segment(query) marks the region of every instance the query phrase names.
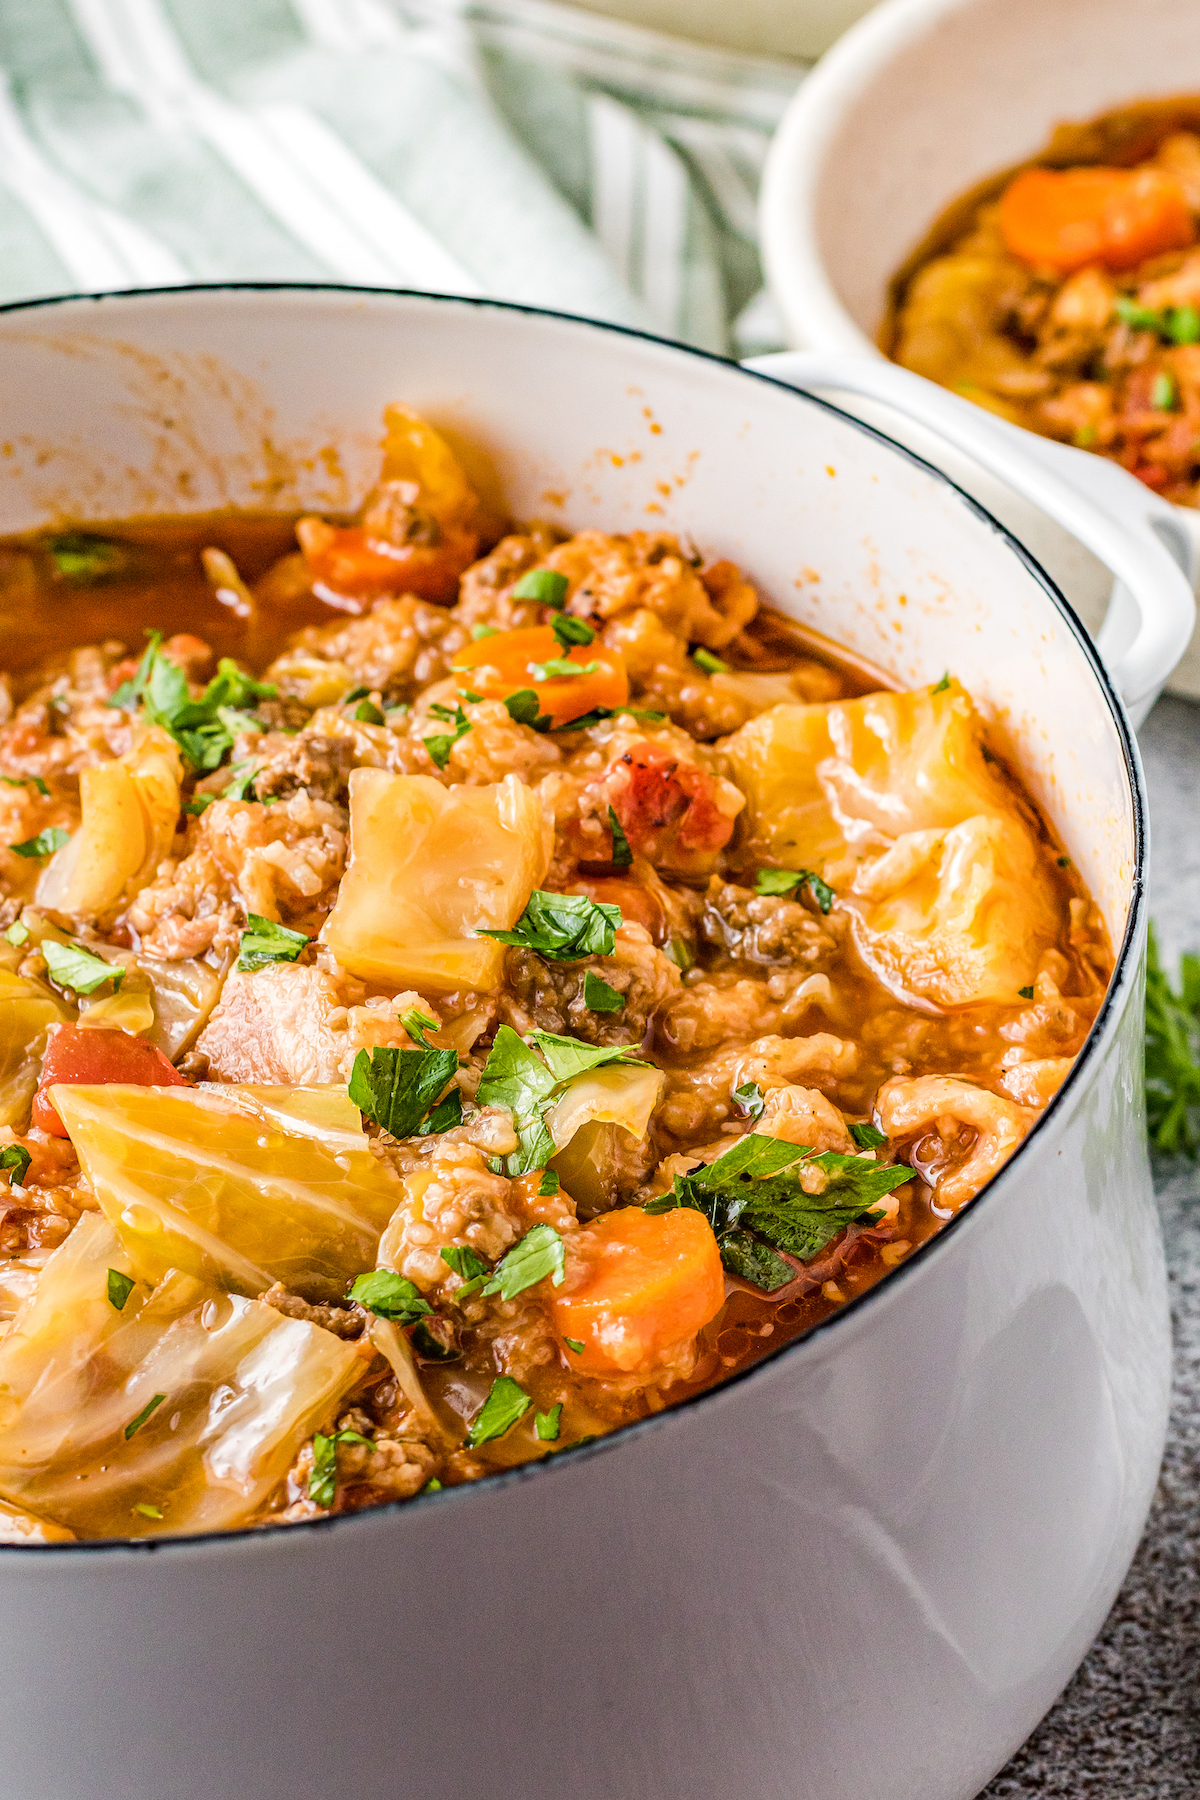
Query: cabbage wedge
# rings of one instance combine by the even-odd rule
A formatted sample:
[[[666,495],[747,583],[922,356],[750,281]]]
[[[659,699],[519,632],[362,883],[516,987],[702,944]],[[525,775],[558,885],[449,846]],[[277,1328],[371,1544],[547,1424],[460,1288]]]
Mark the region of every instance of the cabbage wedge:
[[[374,1265],[379,1237],[403,1193],[397,1176],[370,1152],[359,1115],[342,1089],[284,1089],[225,1086],[201,1089],[58,1085],[50,1091],[97,1198],[142,1280],[159,1281],[172,1268],[242,1294],[258,1294],[276,1281],[320,1294],[343,1290],[348,1280]]]
[[[645,1140],[651,1115],[661,1095],[667,1077],[653,1065],[615,1063],[589,1071],[570,1082],[562,1096],[546,1109],[544,1119],[557,1151],[549,1163],[583,1215],[589,1216],[612,1205],[617,1195],[619,1177],[627,1168],[630,1154]]]
[[[138,1536],[235,1528],[252,1520],[283,1477],[303,1440],[327,1420],[360,1378],[365,1364],[353,1346],[306,1322],[289,1319],[259,1301],[225,1293],[173,1270],[153,1290],[135,1283],[119,1309],[108,1296],[108,1269],[128,1272],[129,1260],[108,1221],[88,1214],[46,1264],[37,1293],[22,1307],[0,1349],[0,1495],[11,1505],[85,1536]]]
[[[0,970],[0,1125],[22,1128],[28,1121],[49,1026],[66,1021],[71,1015],[49,987],[34,978],[26,978],[6,970]]]

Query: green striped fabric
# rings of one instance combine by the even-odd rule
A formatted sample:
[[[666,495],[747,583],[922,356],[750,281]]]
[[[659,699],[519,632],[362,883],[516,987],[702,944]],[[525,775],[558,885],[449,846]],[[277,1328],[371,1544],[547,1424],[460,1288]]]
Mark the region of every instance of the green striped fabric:
[[[710,349],[751,353],[777,341],[754,242],[757,187],[769,137],[803,70],[796,66],[706,49],[541,0],[0,0],[0,301],[70,292],[229,279],[323,280],[487,294],[649,327]]]

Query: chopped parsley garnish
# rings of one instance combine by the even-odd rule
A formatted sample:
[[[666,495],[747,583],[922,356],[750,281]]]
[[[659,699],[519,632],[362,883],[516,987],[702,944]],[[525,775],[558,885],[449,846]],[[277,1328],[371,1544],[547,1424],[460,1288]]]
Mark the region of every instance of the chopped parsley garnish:
[[[161,1509],[151,1503],[145,1502],[135,1503],[133,1510],[145,1517],[154,1520],[162,1520],[163,1516]]]
[[[453,1086],[442,1101],[432,1109],[417,1129],[415,1135],[422,1136],[442,1133],[461,1125],[463,1121],[462,1093],[458,1086]]]
[[[0,1150],[0,1170],[10,1170],[9,1186],[22,1186],[32,1159],[27,1149],[20,1145],[10,1144]]]
[[[499,627],[483,623],[476,623],[471,626],[470,636],[475,642],[494,635],[500,635]]]
[[[240,972],[252,972],[272,963],[293,962],[310,941],[304,933],[294,931],[251,911],[247,916],[247,929],[242,933],[237,967]]]
[[[31,933],[28,927],[19,920],[10,925],[4,933],[5,940],[13,947],[20,947],[30,939]]]
[[[660,1214],[682,1205],[701,1211],[713,1227],[726,1267],[761,1286],[765,1284],[744,1271],[752,1265],[771,1275],[767,1292],[784,1283],[782,1259],[770,1260],[761,1254],[764,1245],[808,1262],[848,1225],[869,1215],[884,1196],[913,1178],[908,1166],[883,1166],[872,1158],[829,1151],[820,1153],[764,1135],[748,1134],[711,1163],[676,1177],[671,1191],[646,1203],[644,1211]],[[809,1194],[802,1185],[800,1168],[819,1171],[824,1180],[823,1192]]]
[[[931,691],[935,694],[943,692],[948,690],[950,686],[950,676],[949,671],[946,671],[941,678],[933,687]]]
[[[1032,985],[1018,989],[1018,996],[1024,1000],[1032,1000],[1034,996],[1034,989]]]
[[[615,1013],[624,1009],[625,997],[592,970],[588,970],[585,975],[583,993],[584,1005],[591,1011],[601,1013]]]
[[[751,1081],[747,1081],[731,1092],[731,1097],[737,1104],[740,1110],[753,1121],[757,1121],[764,1109],[765,1100],[761,1090],[757,1084]]]
[[[1131,329],[1152,331],[1164,341],[1184,345],[1200,343],[1200,310],[1193,306],[1187,305],[1158,310],[1144,306],[1132,298],[1124,295],[1118,297],[1114,303],[1114,312]]]
[[[166,1400],[166,1395],[159,1393],[154,1395],[141,1411],[124,1429],[124,1438],[128,1441],[144,1426],[154,1412]]]
[[[277,698],[277,687],[261,683],[242,672],[230,658],[221,658],[217,672],[198,699],[192,699],[185,672],[161,650],[161,633],[152,631],[148,647],[133,679],[122,683],[109,700],[109,706],[127,710],[140,703],[148,720],[169,732],[196,770],[216,770],[242,730],[264,730],[261,720],[245,710],[249,702],[261,698]]]
[[[613,952],[616,930],[622,922],[620,907],[607,903],[595,903],[585,895],[573,895],[534,890],[514,930],[485,930],[477,933],[502,943],[527,949],[553,961],[576,961],[590,955],[607,956]]]
[[[1154,1148],[1166,1154],[1196,1157],[1200,1134],[1200,957],[1188,953],[1181,958],[1179,990],[1175,989],[1161,964],[1155,933],[1151,927],[1147,953],[1145,1059],[1149,1135]]]
[[[570,1350],[576,1354],[582,1354],[585,1346],[581,1341],[573,1339],[569,1337],[564,1337],[563,1342]]]
[[[357,685],[342,696],[341,705],[349,705],[369,696],[371,690],[363,685]]]
[[[611,803],[608,807],[608,820],[612,837],[612,847],[611,862],[618,867],[630,867],[634,859],[627,835]]]
[[[453,723],[455,730],[451,733],[435,734],[422,740],[431,759],[439,770],[446,770],[453,746],[472,728],[460,703],[453,711],[439,704],[432,704],[428,710],[433,717]]]
[[[552,723],[552,715],[541,713],[539,697],[533,688],[518,690],[506,697],[503,703],[514,722],[526,725],[541,733],[548,732]]]
[[[219,796],[206,791],[194,795],[191,799],[183,803],[182,810],[185,814],[194,817],[200,817]]]
[[[781,896],[796,893],[806,883],[822,914],[828,914],[836,897],[834,889],[815,872],[807,869],[796,871],[784,869],[762,868],[757,873],[755,892],[760,895]]]
[[[469,689],[459,688],[457,691],[461,700],[469,704],[477,704],[482,702],[485,697]]]
[[[1150,404],[1154,410],[1165,411],[1174,410],[1177,402],[1177,390],[1171,374],[1165,370],[1160,370],[1155,375],[1151,391]]]
[[[554,1152],[554,1144],[543,1118],[545,1107],[567,1083],[588,1070],[607,1064],[629,1061],[628,1046],[591,1047],[572,1038],[544,1032],[533,1032],[528,1043],[510,1027],[502,1024],[497,1031],[476,1095],[480,1106],[497,1105],[510,1111],[520,1147],[506,1159],[505,1171],[511,1178],[545,1167]]]
[[[407,1009],[400,1016],[400,1022],[411,1040],[422,1048],[427,1050],[433,1048],[428,1042],[426,1032],[440,1029],[437,1021],[414,1006]]]
[[[512,1377],[500,1376],[494,1382],[487,1398],[472,1424],[466,1438],[467,1447],[476,1448],[502,1437],[522,1419],[532,1404],[532,1399]]]
[[[68,531],[43,538],[43,542],[55,566],[56,573],[67,580],[81,584],[96,582],[119,574],[128,566],[129,556],[125,547],[97,535],[81,531]]]
[[[423,1360],[438,1363],[460,1360],[462,1353],[453,1335],[443,1336],[439,1330],[433,1329],[423,1319],[417,1321],[412,1330],[411,1341],[414,1350]],[[448,1329],[448,1321],[438,1320],[435,1314],[435,1323],[444,1331]]]
[[[355,1059],[348,1088],[349,1098],[362,1112],[398,1140],[416,1134],[426,1116],[434,1109],[458,1070],[458,1056],[455,1049],[401,1049],[377,1046],[369,1053],[360,1049]],[[431,1122],[431,1131],[444,1128]]]
[[[504,1301],[510,1300],[547,1277],[557,1286],[562,1284],[565,1274],[565,1254],[563,1241],[559,1233],[543,1222],[533,1226],[519,1242],[501,1259],[482,1291],[486,1295],[499,1294]]]
[[[1057,865],[1061,868],[1068,868],[1071,864],[1071,860],[1069,856],[1061,855],[1057,859]]]
[[[534,1426],[536,1435],[539,1440],[549,1442],[557,1441],[560,1435],[561,1417],[564,1404],[560,1402],[545,1412],[535,1412]]]
[[[567,577],[558,571],[542,568],[535,568],[521,577],[512,590],[512,598],[535,603],[558,610],[564,606],[567,598],[569,583]]]
[[[875,1149],[887,1143],[887,1135],[868,1122],[849,1122],[847,1128],[854,1143],[861,1149]]]
[[[431,1494],[443,1491],[443,1485],[436,1477],[432,1477],[420,1491],[419,1489],[420,1494]]]
[[[323,1508],[332,1508],[336,1497],[337,1465],[337,1445],[347,1441],[371,1448],[370,1440],[354,1430],[342,1429],[330,1435],[318,1433],[313,1436],[313,1463],[308,1486],[308,1498]]]
[[[6,785],[17,787],[32,785],[41,797],[49,797],[49,789],[43,778],[35,775],[19,777],[4,775],[0,778]]]
[[[63,945],[47,938],[41,945],[41,952],[46,961],[49,974],[57,985],[83,995],[89,995],[106,982],[112,980],[115,993],[119,988],[126,972],[121,965],[113,965],[75,944]]]
[[[594,629],[584,621],[564,613],[559,613],[552,622],[552,629],[557,640],[566,653],[573,647],[586,647],[594,641],[596,635]]]
[[[674,935],[669,941],[664,953],[680,970],[685,972],[695,965],[695,957],[686,939]]]
[[[700,669],[709,674],[724,673],[729,672],[730,665],[705,648],[698,648],[692,652],[692,659]]]
[[[368,699],[362,699],[354,711],[354,721],[382,727],[385,723],[384,714],[375,704]]]
[[[440,1257],[463,1282],[471,1285],[471,1292],[487,1278],[489,1271],[488,1263],[471,1247],[448,1245],[440,1249]],[[456,1292],[456,1299],[462,1295],[461,1289]]]
[[[580,664],[564,658],[552,658],[542,662],[530,662],[527,667],[535,682],[541,683],[562,679],[572,679],[595,673],[602,666],[596,661]]]
[[[432,1313],[433,1309],[410,1280],[389,1270],[378,1269],[357,1277],[349,1291],[352,1299],[377,1316],[404,1326]]]
[[[558,1193],[561,1185],[557,1173],[547,1168],[542,1174],[538,1189],[539,1196],[552,1196]]]
[[[136,1284],[133,1278],[117,1270],[109,1268],[107,1272],[106,1294],[109,1302],[117,1312],[123,1311],[125,1305]]]
[[[598,707],[558,727],[562,731],[579,731],[621,715],[628,715],[642,722],[656,724],[665,722],[667,716],[666,712],[624,706],[614,708]]]
[[[8,846],[15,854],[26,858],[39,858],[52,856],[69,842],[70,834],[60,826],[46,827],[33,838]]]
[[[258,772],[258,765],[252,762],[248,762],[232,765],[231,772],[233,778],[222,792],[221,798],[240,801],[255,798],[253,787],[255,777]]]

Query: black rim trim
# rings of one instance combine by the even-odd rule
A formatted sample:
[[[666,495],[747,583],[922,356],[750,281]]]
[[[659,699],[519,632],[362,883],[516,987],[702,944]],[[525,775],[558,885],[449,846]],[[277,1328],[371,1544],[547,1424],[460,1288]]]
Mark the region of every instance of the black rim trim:
[[[416,1507],[453,1500],[463,1504],[474,1493],[494,1493],[593,1456],[608,1454],[649,1430],[660,1430],[731,1393],[787,1357],[794,1357],[847,1318],[858,1315],[885,1291],[893,1295],[908,1276],[945,1251],[954,1234],[1002,1187],[1080,1081],[1123,998],[1145,905],[1146,817],[1140,763],[1121,701],[1085,627],[1055,582],[1017,538],[957,482],[906,446],[827,400],[725,357],[636,328],[521,303],[406,289],[313,282],[220,282],[59,295],[0,304],[0,316],[53,308],[216,293],[291,294],[407,300],[547,319],[641,342],[718,367],[820,409],[887,448],[952,491],[967,510],[996,534],[1050,599],[1071,630],[1102,690],[1121,745],[1133,812],[1134,866],[1126,925],[1104,1001],[1067,1078],[1013,1157],[960,1211],[891,1271],[832,1315],[716,1385],[648,1417],[620,1427],[576,1451],[569,1449],[435,1494],[311,1520],[145,1539],[105,1538],[46,1545],[0,1545],[0,1556],[161,1555],[219,1551],[322,1531],[363,1528],[408,1514]]]

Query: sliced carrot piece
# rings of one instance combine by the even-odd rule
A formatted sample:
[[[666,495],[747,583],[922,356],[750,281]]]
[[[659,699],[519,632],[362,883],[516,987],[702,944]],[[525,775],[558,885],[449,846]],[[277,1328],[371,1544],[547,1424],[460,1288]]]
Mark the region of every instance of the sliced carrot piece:
[[[1133,267],[1150,256],[1189,246],[1196,239],[1195,225],[1179,183],[1172,176],[1154,169],[1124,170],[1101,167],[1084,167],[1062,170],[1030,168],[1017,175],[1002,194],[998,210],[1001,233],[1009,252],[1027,262],[1066,273],[1093,262],[1117,271]]]
[[[661,1366],[671,1349],[691,1339],[719,1312],[725,1297],[724,1277],[715,1236],[705,1216],[686,1207],[656,1216],[631,1206],[600,1215],[573,1237],[568,1275],[562,1290],[551,1290],[548,1306],[554,1327],[567,1348],[570,1366],[596,1374],[645,1372]]]
[[[485,698],[509,699],[516,693],[531,691],[536,697],[538,714],[549,719],[554,729],[599,707],[611,709],[626,704],[629,696],[628,674],[623,657],[597,640],[586,646],[573,646],[566,654],[549,625],[496,633],[471,643],[456,655],[451,666],[456,675],[468,677],[462,684]],[[581,670],[578,675],[555,675],[540,680],[537,673],[549,664],[569,664]]]
[[[118,1029],[64,1025],[50,1032],[30,1122],[53,1136],[66,1137],[67,1133],[48,1091],[56,1084],[84,1085],[114,1083],[150,1087],[190,1085],[156,1046]]]

